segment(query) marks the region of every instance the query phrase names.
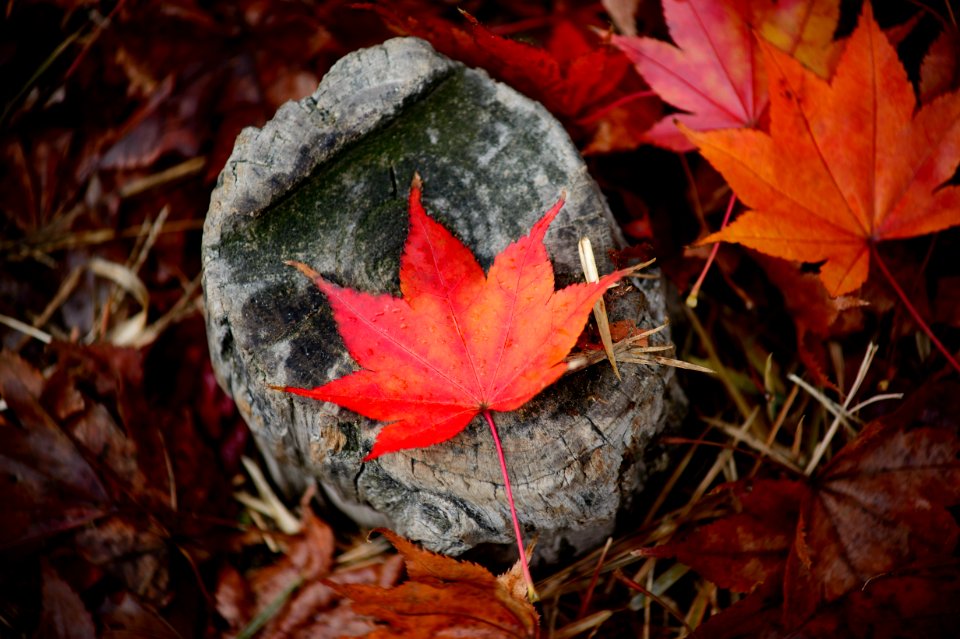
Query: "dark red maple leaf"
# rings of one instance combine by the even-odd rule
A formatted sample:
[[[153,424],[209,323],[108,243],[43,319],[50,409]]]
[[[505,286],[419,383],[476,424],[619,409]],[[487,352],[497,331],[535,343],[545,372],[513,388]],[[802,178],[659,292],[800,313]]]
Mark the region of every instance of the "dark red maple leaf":
[[[864,587],[878,577],[920,563],[932,564],[950,561],[960,535],[960,528],[948,509],[960,503],[960,386],[952,382],[925,388],[888,417],[869,423],[857,438],[841,451],[809,481],[787,480],[727,484],[717,489],[734,497],[737,511],[657,548],[643,550],[646,555],[675,556],[721,586],[746,592],[765,582],[782,583],[783,619],[787,628],[798,627],[824,607]]]
[[[469,66],[482,68],[495,78],[540,102],[563,123],[576,139],[590,136],[588,151],[601,152],[634,148],[640,144],[643,133],[660,114],[659,102],[646,89],[625,56],[609,42],[596,36],[568,17],[557,18],[543,48],[501,36],[480,24],[473,16],[463,12],[466,23],[461,26],[435,16],[425,15],[402,15],[383,5],[360,5],[376,11],[389,26],[400,33],[426,39],[440,52]]]
[[[782,573],[783,567],[794,541],[801,502],[807,493],[802,483],[789,480],[745,480],[720,486],[713,493],[730,501],[733,512],[708,525],[691,530],[669,543],[642,551],[645,556],[675,557],[718,585],[739,592],[748,592],[761,583]]]

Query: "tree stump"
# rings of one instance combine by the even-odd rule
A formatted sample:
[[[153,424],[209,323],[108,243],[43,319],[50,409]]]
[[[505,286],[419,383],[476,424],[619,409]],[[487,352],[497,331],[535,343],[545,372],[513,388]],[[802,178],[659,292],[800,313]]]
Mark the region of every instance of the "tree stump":
[[[512,544],[509,513],[492,438],[481,417],[452,440],[429,448],[402,451],[362,464],[380,425],[333,405],[270,390],[269,385],[316,386],[356,369],[342,343],[323,294],[283,260],[305,261],[335,283],[366,291],[399,294],[398,265],[407,230],[406,196],[414,171],[423,176],[425,209],[471,247],[486,270],[497,253],[524,234],[565,189],[568,201],[546,236],[559,287],[582,279],[576,243],[582,235],[592,238],[602,273],[611,270],[606,251],[621,238],[606,203],[560,124],[539,105],[485,75],[437,54],[425,41],[400,38],[346,56],[330,70],[313,96],[284,105],[264,128],[243,130],[214,191],[203,234],[203,278],[210,349],[218,381],[235,400],[281,484],[296,488],[315,478],[333,503],[364,525],[385,525],[435,551],[455,554],[482,543]],[[547,560],[593,547],[612,531],[616,517],[641,487],[657,457],[647,445],[684,404],[669,368],[624,365],[621,383],[603,363],[565,377],[516,412],[496,414],[525,534],[539,533],[538,558]],[[639,279],[640,288],[612,304],[614,317],[635,319],[640,327],[652,327],[666,320],[660,281]]]

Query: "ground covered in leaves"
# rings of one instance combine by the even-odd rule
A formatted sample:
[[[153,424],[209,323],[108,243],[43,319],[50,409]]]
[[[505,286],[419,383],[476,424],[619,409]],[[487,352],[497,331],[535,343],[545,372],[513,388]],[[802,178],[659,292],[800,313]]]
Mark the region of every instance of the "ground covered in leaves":
[[[459,5],[410,0],[376,6],[341,2],[90,2],[7,2],[0,41],[0,116],[0,261],[0,635],[15,637],[412,637],[440,635],[490,637],[931,637],[959,635],[960,370],[960,201],[955,176],[960,157],[960,34],[950,2],[811,0],[690,0],[521,3],[469,0]],[[530,605],[518,569],[433,555],[385,530],[371,537],[313,495],[276,497],[236,408],[217,386],[208,361],[199,286],[199,238],[211,188],[242,126],[262,125],[283,102],[308,95],[339,56],[399,34],[416,36],[540,101],[569,129],[633,246],[617,258],[656,255],[671,296],[675,357],[716,370],[716,375],[678,371],[692,406],[688,418],[661,442],[673,455],[670,466],[619,523],[617,536],[591,554],[534,570],[541,601]]]

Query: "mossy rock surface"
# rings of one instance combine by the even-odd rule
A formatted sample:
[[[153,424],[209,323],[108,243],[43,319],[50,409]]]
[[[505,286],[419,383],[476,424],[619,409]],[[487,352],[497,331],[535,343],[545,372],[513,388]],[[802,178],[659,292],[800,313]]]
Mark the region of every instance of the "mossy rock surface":
[[[600,193],[562,127],[542,107],[485,75],[440,56],[423,41],[404,37],[346,56],[329,72],[313,96],[283,106],[264,128],[243,131],[213,193],[203,237],[203,275],[210,347],[218,380],[237,403],[281,483],[295,489],[316,478],[329,499],[364,525],[384,525],[435,550],[455,554],[481,543],[511,543],[508,508],[490,433],[480,417],[453,440],[428,448],[389,454],[365,464],[360,461],[370,448],[380,425],[338,407],[270,390],[269,385],[317,386],[357,368],[344,349],[325,297],[284,260],[305,261],[331,281],[367,292],[399,294],[398,263],[407,231],[406,198],[414,171],[423,176],[425,209],[473,249],[484,269],[512,241],[523,235],[564,190],[568,200],[546,237],[559,287],[581,279],[577,243],[584,234],[592,239],[602,272],[611,270],[605,254],[618,240],[616,226]],[[607,365],[567,376],[516,412],[497,415],[523,526],[540,535],[539,556],[548,560],[591,547],[612,531],[615,519],[643,484],[655,458],[647,446],[682,404],[670,370],[624,365],[624,380],[618,383]],[[618,314],[650,327],[665,321],[662,294],[657,280],[642,280],[639,289],[612,305]]]

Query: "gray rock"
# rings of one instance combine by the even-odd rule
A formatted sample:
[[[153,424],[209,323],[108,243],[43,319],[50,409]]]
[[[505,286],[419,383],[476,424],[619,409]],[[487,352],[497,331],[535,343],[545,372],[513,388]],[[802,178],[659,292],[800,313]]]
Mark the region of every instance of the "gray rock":
[[[603,273],[611,269],[605,253],[619,236],[608,208],[563,128],[539,105],[485,75],[440,56],[425,42],[407,37],[350,54],[334,65],[312,97],[284,105],[262,129],[244,129],[214,191],[203,235],[203,280],[211,354],[219,382],[236,401],[281,484],[295,489],[316,478],[332,501],[364,525],[384,525],[437,551],[455,554],[481,543],[512,544],[512,530],[492,438],[481,418],[452,440],[432,447],[389,454],[363,465],[380,425],[338,407],[271,390],[268,385],[317,386],[357,368],[344,349],[323,294],[283,260],[302,260],[335,282],[365,291],[399,294],[398,263],[406,234],[408,185],[415,171],[423,177],[425,209],[467,243],[486,269],[496,254],[522,235],[566,189],[567,203],[546,237],[560,286],[581,280],[577,238],[591,236]],[[624,366],[624,381],[618,383],[607,365],[599,365],[564,378],[518,411],[496,415],[525,532],[539,532],[538,556],[548,560],[592,547],[612,531],[616,516],[641,487],[655,458],[646,448],[681,402],[670,369]],[[664,306],[659,281],[642,280],[639,289],[612,305],[621,315],[649,327],[664,322]]]

